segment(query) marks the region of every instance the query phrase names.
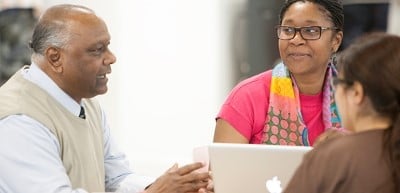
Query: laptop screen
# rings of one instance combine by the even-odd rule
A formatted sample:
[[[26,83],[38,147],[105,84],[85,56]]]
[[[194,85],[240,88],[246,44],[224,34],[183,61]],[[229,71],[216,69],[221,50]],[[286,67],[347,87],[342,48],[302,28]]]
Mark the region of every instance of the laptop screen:
[[[283,190],[302,160],[304,154],[313,148],[311,147],[297,146],[264,145],[254,144],[212,143],[208,147],[209,160],[214,182],[214,187],[215,193],[279,193]]]

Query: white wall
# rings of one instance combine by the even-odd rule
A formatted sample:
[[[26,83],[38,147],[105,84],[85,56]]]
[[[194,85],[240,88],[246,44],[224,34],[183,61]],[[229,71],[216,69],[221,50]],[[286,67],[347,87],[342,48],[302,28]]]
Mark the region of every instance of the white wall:
[[[214,132],[214,118],[227,94],[233,85],[233,66],[230,54],[231,31],[235,14],[243,8],[245,0],[141,0],[87,1],[47,0],[46,6],[64,2],[86,5],[95,10],[107,23],[112,37],[111,48],[117,57],[117,62],[113,67],[113,72],[110,77],[109,91],[106,95],[98,97],[107,112],[112,132],[121,149],[125,151],[131,162],[131,167],[140,173],[154,176],[158,176],[175,162],[182,164],[191,162],[192,151],[194,147],[210,143]]]
[[[388,24],[388,32],[394,34],[400,35],[400,21],[399,23],[400,17],[400,0],[391,0],[390,2],[391,4],[389,9]]]

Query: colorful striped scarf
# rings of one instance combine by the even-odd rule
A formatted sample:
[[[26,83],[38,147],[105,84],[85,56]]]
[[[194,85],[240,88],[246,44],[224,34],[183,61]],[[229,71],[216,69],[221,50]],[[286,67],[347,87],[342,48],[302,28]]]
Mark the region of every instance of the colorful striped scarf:
[[[274,67],[272,71],[272,77],[270,89],[270,94],[269,105],[264,128],[264,138],[263,142],[266,144],[293,145],[306,146],[310,145],[308,137],[308,129],[303,120],[301,112],[299,96],[299,90],[294,80],[291,76],[287,68],[283,63],[280,63]],[[333,128],[337,129],[341,129],[340,120],[334,99],[333,90],[333,86],[330,84],[332,76],[336,76],[337,72],[333,65],[329,64],[327,71],[323,88],[323,96],[322,113],[325,130]]]

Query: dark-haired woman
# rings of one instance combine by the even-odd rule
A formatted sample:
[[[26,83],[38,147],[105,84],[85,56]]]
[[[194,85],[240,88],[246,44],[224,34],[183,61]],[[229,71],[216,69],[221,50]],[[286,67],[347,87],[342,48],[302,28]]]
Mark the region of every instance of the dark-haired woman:
[[[400,193],[400,67],[400,37],[381,33],[374,33],[357,40],[341,54],[338,60],[338,78],[332,80],[335,87],[335,96],[343,126],[354,133],[340,138],[324,141],[307,154],[287,187],[285,193],[394,193]]]

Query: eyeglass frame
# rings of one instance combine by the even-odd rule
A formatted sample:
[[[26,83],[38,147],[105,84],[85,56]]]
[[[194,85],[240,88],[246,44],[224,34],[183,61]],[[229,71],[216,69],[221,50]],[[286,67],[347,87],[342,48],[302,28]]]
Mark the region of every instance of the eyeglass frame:
[[[275,26],[275,27],[278,39],[283,40],[290,40],[294,39],[298,31],[300,35],[304,40],[317,40],[321,38],[322,34],[323,31],[328,30],[334,30],[339,31],[340,29],[336,27],[331,27],[313,26],[295,27],[288,26],[283,25],[279,25]],[[304,33],[300,30],[308,28],[313,28],[316,27],[319,29],[319,34],[318,38],[312,39],[308,38],[304,38],[303,34]],[[293,36],[292,37],[288,39],[284,39],[280,38],[280,34],[281,32],[280,28],[282,27],[286,27],[294,30]]]
[[[343,79],[336,77],[332,77],[331,80],[331,86],[334,88],[336,88],[337,85],[342,84],[349,85],[350,87],[353,83],[354,82],[344,79]]]

